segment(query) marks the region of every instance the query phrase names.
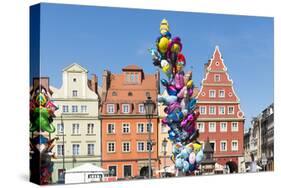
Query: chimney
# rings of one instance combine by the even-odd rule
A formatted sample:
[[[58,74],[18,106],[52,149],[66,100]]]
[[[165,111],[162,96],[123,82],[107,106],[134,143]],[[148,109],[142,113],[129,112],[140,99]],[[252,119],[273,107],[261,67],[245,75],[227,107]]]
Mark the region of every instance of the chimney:
[[[108,87],[109,89],[110,79],[110,72],[108,70],[104,70],[102,78],[102,100],[106,100],[105,99],[107,93]]]
[[[91,86],[90,84],[91,88],[91,90],[96,93],[98,93],[98,79],[96,75],[97,74],[93,74],[91,82]]]

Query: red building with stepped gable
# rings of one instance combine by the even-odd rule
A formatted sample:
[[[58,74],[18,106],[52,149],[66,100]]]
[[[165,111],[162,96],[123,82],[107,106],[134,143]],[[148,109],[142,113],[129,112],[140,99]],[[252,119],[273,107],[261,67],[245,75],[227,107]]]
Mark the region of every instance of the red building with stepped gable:
[[[216,47],[212,58],[205,66],[205,74],[201,84],[201,88],[197,96],[200,115],[197,121],[197,126],[200,132],[199,140],[204,143],[209,137],[210,143],[214,150],[214,158],[216,162],[224,167],[228,167],[230,173],[240,172],[241,170],[240,164],[242,163],[244,154],[243,147],[244,121],[244,114],[240,107],[240,101],[233,88],[233,82],[229,77],[227,70],[218,47]]]

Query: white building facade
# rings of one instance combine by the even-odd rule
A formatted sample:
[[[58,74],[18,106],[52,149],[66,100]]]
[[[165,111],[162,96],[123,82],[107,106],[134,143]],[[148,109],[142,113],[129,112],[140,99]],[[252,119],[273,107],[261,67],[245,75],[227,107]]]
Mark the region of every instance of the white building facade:
[[[53,123],[56,127],[56,133],[53,135],[59,138],[53,151],[56,151],[57,159],[53,159],[54,165],[54,169],[52,177],[53,183],[57,183],[63,180],[63,169],[68,170],[86,163],[90,163],[94,165],[101,166],[101,125],[99,117],[99,98],[97,92],[97,80],[95,75],[92,80],[88,80],[88,71],[78,64],[74,63],[64,69],[63,74],[62,87],[59,89],[52,87],[53,93],[52,99],[59,108],[56,112]]]

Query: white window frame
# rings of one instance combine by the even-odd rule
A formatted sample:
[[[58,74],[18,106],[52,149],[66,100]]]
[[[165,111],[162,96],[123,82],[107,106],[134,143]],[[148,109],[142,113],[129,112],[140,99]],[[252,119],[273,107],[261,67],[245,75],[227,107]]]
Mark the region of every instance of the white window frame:
[[[148,148],[149,142],[146,142],[145,146],[146,148],[144,149],[148,152],[149,152]],[[153,152],[153,144],[151,147],[151,152]]]
[[[81,105],[81,111],[82,113],[86,113],[87,111],[87,105]]]
[[[87,134],[94,134],[94,132],[95,124],[93,123],[88,123],[87,126]]]
[[[63,113],[69,112],[69,108],[68,105],[64,105],[61,107],[63,107],[62,111],[63,109]]]
[[[227,150],[227,141],[225,140],[221,140],[220,143],[220,151],[222,152],[226,152]],[[222,149],[222,143],[225,143],[225,150]]]
[[[209,115],[216,115],[216,106],[209,106]],[[211,108],[214,108],[214,112],[212,114],[211,112]]]
[[[59,156],[63,156],[64,152],[64,144],[57,144],[57,155]]]
[[[144,106],[144,104],[139,104],[138,107],[139,113],[143,113],[141,114],[145,113]],[[142,109],[142,110],[141,111],[141,109]]]
[[[227,122],[220,122],[220,132],[227,132]],[[225,124],[226,125],[224,130],[222,125]]]
[[[137,125],[137,133],[145,133],[145,127],[146,129],[145,125],[147,125],[143,122],[138,122]],[[139,132],[139,124],[142,124],[143,126],[143,132]]]
[[[111,142],[107,142],[107,153],[112,153],[116,152],[116,142],[113,142],[109,141]],[[111,144],[115,144],[113,146],[115,147],[113,147],[114,151],[109,151],[109,146]]]
[[[149,122],[148,122],[144,125],[146,125],[145,128],[146,133],[149,133],[148,128]],[[153,127],[154,127],[152,122],[150,123],[151,125],[151,133],[153,133]]]
[[[225,106],[219,106],[219,115],[225,115]],[[223,112],[220,110],[223,109]]]
[[[122,133],[127,134],[131,133],[130,132],[130,123],[124,123],[126,122],[122,123]],[[127,125],[128,125],[128,132],[124,132],[124,126]]]
[[[209,98],[216,98],[216,90],[209,90]],[[212,91],[214,94],[215,95],[211,95]]]
[[[228,114],[231,115],[235,114],[234,113],[234,109],[235,109],[234,106],[229,106],[227,107],[228,111]],[[229,112],[230,110],[228,109],[232,108],[233,108],[233,109],[232,113]]]
[[[205,132],[205,123],[203,122],[197,122],[197,128],[201,134],[202,133]],[[202,128],[199,126],[202,125]]]
[[[209,128],[209,132],[214,133],[212,132],[216,132],[216,122],[209,122],[209,126],[208,124]],[[211,124],[214,124],[214,130],[211,129]]]
[[[115,113],[115,105],[113,104],[107,104],[107,113],[111,114]],[[111,112],[111,110],[112,110],[112,111]]]
[[[122,142],[122,152],[127,153],[127,152],[131,152],[131,145],[130,141],[126,141]],[[127,151],[124,150],[124,144],[129,144],[129,150]]]
[[[209,143],[213,143],[214,145],[214,151],[216,151],[216,141],[215,140],[211,140],[210,142],[209,140]]]
[[[207,110],[206,106],[200,106],[199,109],[200,114],[204,115],[208,113],[206,112]],[[203,114],[202,109],[204,109],[204,113]]]
[[[77,97],[78,95],[78,90],[72,90],[72,97]]]
[[[146,150],[145,146],[145,142],[143,141],[137,141],[137,152],[145,152],[145,148]],[[143,150],[139,150],[139,144],[142,143],[143,143]]]
[[[57,126],[57,134],[60,135],[60,134],[64,134],[64,124],[58,123]]]
[[[72,155],[75,156],[79,156],[80,154],[80,144],[72,144]],[[74,146],[78,146],[77,149],[76,153],[77,151],[76,155],[74,151],[75,151],[74,148]]]
[[[231,151],[238,151],[238,147],[239,149],[238,144],[238,140],[232,140],[231,145]],[[235,143],[237,143],[237,148],[235,148],[237,149],[233,148],[233,143],[237,142]]]
[[[225,98],[225,90],[219,90],[219,98]],[[223,92],[223,95],[221,95],[221,92]]]
[[[76,135],[80,134],[80,124],[78,123],[73,123],[72,126],[72,135]]]
[[[122,113],[128,114],[129,112],[130,114],[130,104],[122,104]],[[125,110],[124,111],[125,108],[123,107],[127,106],[128,111],[126,113]]]
[[[115,124],[116,123],[107,123],[107,128],[106,126],[107,132],[107,134],[114,134],[116,133]],[[113,125],[113,131],[110,133],[108,127],[110,126],[108,125]]]
[[[93,143],[88,143],[87,146],[87,155],[93,156],[95,152],[95,144]],[[92,145],[93,146],[92,151],[92,153],[88,152],[92,150],[89,150],[89,146]]]
[[[237,122],[231,122],[231,132],[238,132],[239,130],[239,123]],[[235,128],[234,130],[234,126],[232,125],[236,124],[237,126],[236,130]]]
[[[220,82],[221,81],[221,77],[220,74],[214,74],[214,82]],[[218,81],[216,78],[218,75]]]
[[[78,106],[76,105],[72,105],[72,113],[77,113],[78,111]]]

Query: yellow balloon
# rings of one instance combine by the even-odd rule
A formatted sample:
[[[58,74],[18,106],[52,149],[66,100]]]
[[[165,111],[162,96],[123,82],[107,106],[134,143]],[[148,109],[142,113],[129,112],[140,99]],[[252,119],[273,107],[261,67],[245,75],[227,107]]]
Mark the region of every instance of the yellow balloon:
[[[173,44],[171,48],[171,51],[177,53],[180,51],[180,46],[177,44]]]
[[[158,47],[158,48],[161,53],[165,53],[167,50],[169,42],[169,39],[165,37],[163,37],[159,40]]]
[[[191,88],[193,84],[193,80],[189,80],[186,85],[188,87],[186,88]]]

